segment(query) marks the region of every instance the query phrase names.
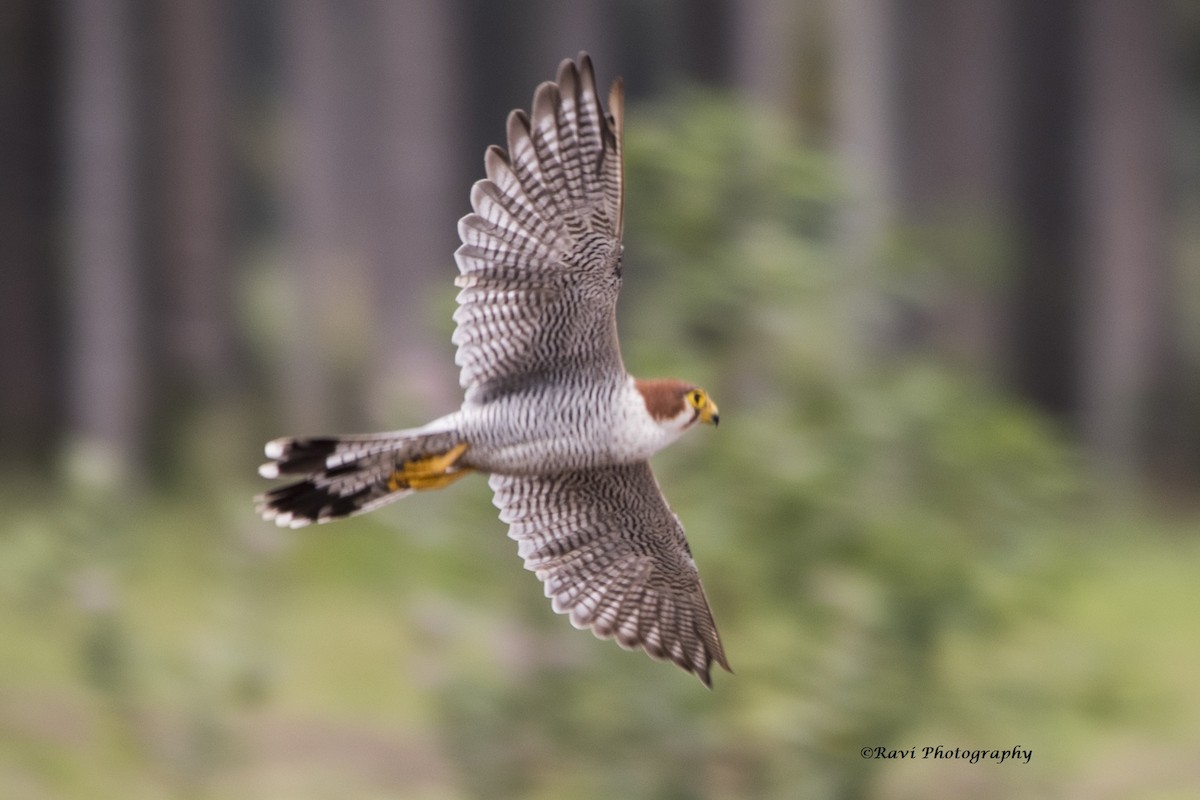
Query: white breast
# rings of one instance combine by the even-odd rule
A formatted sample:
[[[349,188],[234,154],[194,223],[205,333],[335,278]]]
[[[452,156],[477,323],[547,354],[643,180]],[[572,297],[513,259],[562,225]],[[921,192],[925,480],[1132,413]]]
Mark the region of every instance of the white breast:
[[[613,440],[612,444],[614,460],[625,462],[642,461],[673,443],[686,431],[694,416],[686,406],[676,417],[664,420],[655,420],[648,411],[643,397],[636,387],[634,379],[630,376],[625,388],[619,395],[614,413]]]

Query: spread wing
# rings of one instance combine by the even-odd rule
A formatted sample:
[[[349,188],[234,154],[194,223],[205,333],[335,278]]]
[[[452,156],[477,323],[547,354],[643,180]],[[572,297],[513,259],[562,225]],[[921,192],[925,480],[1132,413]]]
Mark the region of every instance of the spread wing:
[[[560,65],[556,82],[542,83],[535,92],[531,114],[515,109],[507,119],[508,152],[492,145],[485,156],[487,178],[476,182],[470,195],[474,212],[462,218],[458,227],[462,244],[454,254],[460,271],[456,329],[452,340],[458,347],[456,359],[468,401],[484,401],[527,375],[587,371],[589,375],[624,372],[617,339],[615,309],[620,286],[623,179],[621,144],[623,93],[619,80],[609,93],[610,114],[602,108],[590,58],[582,52],[577,64],[567,59]]]
[[[490,482],[501,519],[510,525],[509,536],[517,541],[525,564],[542,582],[556,612],[567,614],[575,627],[591,629],[600,639],[613,637],[626,649],[642,648],[655,659],[669,659],[711,686],[710,667],[713,661],[730,670],[682,526],[669,508],[646,461],[548,476],[491,475]]]

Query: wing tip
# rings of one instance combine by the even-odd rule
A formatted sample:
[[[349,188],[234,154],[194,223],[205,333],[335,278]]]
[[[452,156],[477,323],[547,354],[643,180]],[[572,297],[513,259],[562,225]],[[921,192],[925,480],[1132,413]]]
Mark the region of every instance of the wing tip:
[[[567,600],[547,588],[546,593],[554,613],[566,616],[571,626],[577,630],[588,630],[599,640],[613,640],[624,651],[640,650],[653,660],[673,663],[684,671],[695,675],[707,689],[713,690],[712,669],[714,662],[730,675],[734,673],[714,629],[711,637],[699,630],[693,630],[695,640],[690,650],[678,639],[673,648],[667,648],[661,640],[662,635],[656,623],[644,636],[641,630],[631,632],[619,623],[604,617],[597,617],[594,609]]]
[[[564,96],[574,96],[580,79],[580,71],[577,67],[575,61],[569,58],[564,58],[559,64],[555,81],[561,89]]]
[[[560,91],[559,84],[553,81],[544,81],[538,85],[534,93],[530,117],[533,126],[543,128],[548,124],[553,130],[558,127],[558,110],[562,105],[562,95]]]
[[[623,129],[624,113],[624,82],[622,77],[617,77],[613,82],[610,88],[608,100],[608,112],[612,120],[618,143],[620,143]]]

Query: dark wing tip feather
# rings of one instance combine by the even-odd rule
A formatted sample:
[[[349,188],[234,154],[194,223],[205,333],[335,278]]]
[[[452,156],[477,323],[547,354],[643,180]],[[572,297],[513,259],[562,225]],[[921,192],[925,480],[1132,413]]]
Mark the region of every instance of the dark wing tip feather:
[[[488,146],[485,152],[485,172],[490,179],[496,180],[499,174],[502,169],[506,170],[511,168],[511,163],[507,153],[502,148],[494,144]]]
[[[512,110],[507,117],[506,128],[509,155],[514,151],[515,146],[530,136],[530,122],[528,113],[524,109],[518,108]],[[506,160],[511,164],[511,154]]]
[[[654,659],[672,662],[682,669],[695,674],[707,688],[712,688],[711,666],[714,661],[726,671],[733,673],[725,654],[702,587],[698,583],[697,594],[673,598],[663,595],[655,614],[650,615],[647,627],[638,626],[638,632],[626,637],[629,645],[642,648]]]
[[[558,109],[562,101],[558,83],[546,81],[538,85],[534,95],[532,107],[532,119],[537,120],[548,117],[552,119],[556,117]]]
[[[579,75],[574,62],[570,59],[564,59],[559,66],[556,81],[560,89],[561,96],[574,98],[577,94]]]
[[[624,170],[621,162],[623,158],[624,91],[623,79],[618,77],[611,86],[608,100],[609,110],[604,116],[606,123],[603,135],[611,138],[611,146],[615,153],[618,164],[619,184],[617,188],[617,203],[615,232],[619,240],[623,235],[624,211]]]

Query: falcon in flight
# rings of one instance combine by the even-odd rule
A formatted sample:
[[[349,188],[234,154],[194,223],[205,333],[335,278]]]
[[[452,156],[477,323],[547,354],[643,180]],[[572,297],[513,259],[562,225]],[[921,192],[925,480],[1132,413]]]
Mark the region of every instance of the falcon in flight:
[[[610,90],[607,113],[602,105],[589,55],[581,53],[577,62],[563,60],[555,82],[544,82],[535,91],[531,113],[515,109],[507,119],[508,150],[492,145],[485,154],[486,178],[474,183],[470,197],[474,212],[460,219],[454,343],[465,397],[460,409],[419,428],[372,434],[274,439],[266,445],[262,477],[297,479],[259,495],[257,505],[264,518],[295,528],[370,511],[416,491],[441,488],[472,472],[488,473],[495,503],[526,565],[542,582],[555,612],[567,614],[572,624],[695,673],[709,687],[712,661],[730,671],[682,526],[666,503],[647,460],[699,423],[718,424],[718,407],[703,389],[679,379],[634,379],[624,367],[618,344],[616,306],[622,278],[623,172],[623,86],[619,79]]]

